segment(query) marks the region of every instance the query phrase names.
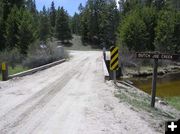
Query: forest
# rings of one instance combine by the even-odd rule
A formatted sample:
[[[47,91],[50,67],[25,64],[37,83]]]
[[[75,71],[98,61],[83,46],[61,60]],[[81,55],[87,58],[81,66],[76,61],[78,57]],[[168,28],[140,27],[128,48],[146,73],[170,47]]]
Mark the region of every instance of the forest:
[[[96,46],[99,48],[105,47],[108,49],[113,45],[128,49],[130,51],[156,51],[180,54],[180,0],[119,0],[118,5],[115,0],[87,0],[85,5],[80,4],[77,12],[71,17],[64,8],[60,6],[56,9],[53,0],[50,7],[45,7],[40,11],[37,10],[35,0],[0,0],[0,61],[5,60],[16,62],[21,62],[28,56],[29,60],[36,59],[35,55],[43,55],[42,52],[35,53],[33,49],[38,48],[40,44],[42,44],[47,47],[52,45],[55,40],[60,42],[66,46],[73,37],[73,35],[77,35],[81,36],[82,41]],[[51,57],[45,60],[47,63],[56,59],[53,54],[54,49],[47,52]],[[37,61],[42,59],[45,56],[41,56]],[[22,58],[18,58],[18,54]],[[5,58],[9,56],[11,59]]]
[[[114,0],[88,0],[86,5],[83,7],[81,4],[79,7],[79,14],[75,14],[72,19],[72,29],[73,33],[81,35],[83,40],[91,42],[101,46],[105,45],[108,48],[113,45],[127,47],[131,51],[157,51],[166,52],[179,53],[180,51],[180,1],[176,0],[119,0],[119,7]]]

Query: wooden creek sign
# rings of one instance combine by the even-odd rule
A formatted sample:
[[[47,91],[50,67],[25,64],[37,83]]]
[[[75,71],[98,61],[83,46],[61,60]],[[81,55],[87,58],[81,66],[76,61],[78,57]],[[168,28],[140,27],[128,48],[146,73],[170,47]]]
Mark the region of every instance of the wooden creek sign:
[[[165,54],[153,53],[149,53],[139,52],[141,53],[136,53],[136,57],[139,58],[155,59],[159,59],[172,60],[177,60],[179,56],[174,54],[173,55],[171,54]]]
[[[139,58],[150,59],[154,59],[153,73],[152,84],[151,99],[151,107],[154,107],[155,103],[156,92],[157,74],[158,63],[158,59],[171,60],[179,60],[180,55],[179,57],[179,55],[171,54],[162,54],[157,52],[151,53],[142,52],[138,52],[137,54],[136,52],[136,57]]]

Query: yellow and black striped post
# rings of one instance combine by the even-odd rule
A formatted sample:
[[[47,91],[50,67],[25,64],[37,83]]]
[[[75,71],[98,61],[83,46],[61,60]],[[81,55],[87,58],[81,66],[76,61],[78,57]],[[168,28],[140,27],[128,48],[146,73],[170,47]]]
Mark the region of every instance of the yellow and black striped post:
[[[113,46],[113,47],[110,48],[110,54],[111,52],[110,57],[111,57],[110,60],[110,70],[114,72],[113,73],[114,82],[116,85],[116,70],[120,69],[119,68],[119,60],[118,59],[119,55],[118,51],[118,47]]]
[[[110,70],[114,71],[112,70],[118,70],[119,67],[118,56],[119,58],[118,54],[119,56],[118,51],[118,47],[111,47],[110,52],[111,52],[110,65]]]

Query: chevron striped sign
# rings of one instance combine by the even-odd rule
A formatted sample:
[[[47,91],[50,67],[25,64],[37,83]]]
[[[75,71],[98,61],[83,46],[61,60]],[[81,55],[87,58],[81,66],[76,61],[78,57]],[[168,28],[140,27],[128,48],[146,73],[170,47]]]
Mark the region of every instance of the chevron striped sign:
[[[119,54],[118,51],[118,47],[113,47],[115,46],[111,47],[110,51],[111,55],[110,53],[111,57],[110,64],[110,70],[118,70],[119,66],[118,59]]]

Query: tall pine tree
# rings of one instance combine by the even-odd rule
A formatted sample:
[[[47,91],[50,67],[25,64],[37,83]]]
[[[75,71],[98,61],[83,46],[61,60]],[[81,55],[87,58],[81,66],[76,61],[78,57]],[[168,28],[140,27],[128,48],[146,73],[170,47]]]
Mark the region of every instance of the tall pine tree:
[[[36,1],[34,0],[27,0],[26,4],[27,8],[31,13],[36,14],[37,13],[36,6]]]
[[[27,53],[27,51],[31,43],[33,43],[37,38],[37,34],[35,33],[37,33],[34,20],[33,16],[29,11],[25,10],[22,8],[21,7],[20,14],[20,21],[21,19],[18,29],[18,47],[20,51],[20,53],[26,55]]]
[[[71,29],[73,33],[79,35],[80,33],[80,16],[76,13],[75,13],[71,20]]]
[[[63,43],[65,40],[68,41],[71,39],[72,39],[71,30],[70,31],[69,21],[69,17],[67,13],[64,9],[63,7],[59,8],[58,9],[56,21],[56,29],[55,27],[56,34],[56,38],[62,41]]]
[[[80,7],[80,17],[81,31],[82,39],[85,41],[89,41],[94,44],[98,45],[102,43],[106,43],[106,46],[109,47],[112,45],[114,45],[116,40],[116,30],[118,26],[119,20],[119,13],[116,5],[116,1],[114,0],[105,0],[107,1],[101,0],[88,0],[86,6],[84,7],[83,8],[81,4]]]
[[[6,26],[6,34],[7,46],[10,50],[16,48],[18,48],[21,54],[26,54],[28,49],[28,46],[35,40],[35,36],[36,30],[35,30],[33,18],[29,11],[23,8],[18,9],[16,6],[14,6],[9,15],[7,19]]]
[[[55,8],[54,1],[52,1],[50,11],[50,18],[51,26],[54,27],[55,27],[56,19],[56,9]]]
[[[0,0],[0,51],[4,49],[5,49],[5,39],[4,35],[5,31],[5,24],[3,18],[3,4],[2,0]]]
[[[7,45],[9,49],[12,49],[18,46],[18,28],[21,20],[20,19],[20,14],[18,9],[17,6],[14,6],[11,11],[11,12],[8,17],[6,23],[6,35]]]
[[[2,0],[3,2],[3,14],[4,20],[6,20],[8,16],[11,11],[12,8],[16,5],[18,8],[26,6],[25,5],[25,0]]]
[[[39,33],[40,35],[39,36],[41,41],[42,41],[46,42],[47,40],[50,36],[50,23],[47,11],[45,7],[44,5],[43,10],[40,14],[40,20]]]

